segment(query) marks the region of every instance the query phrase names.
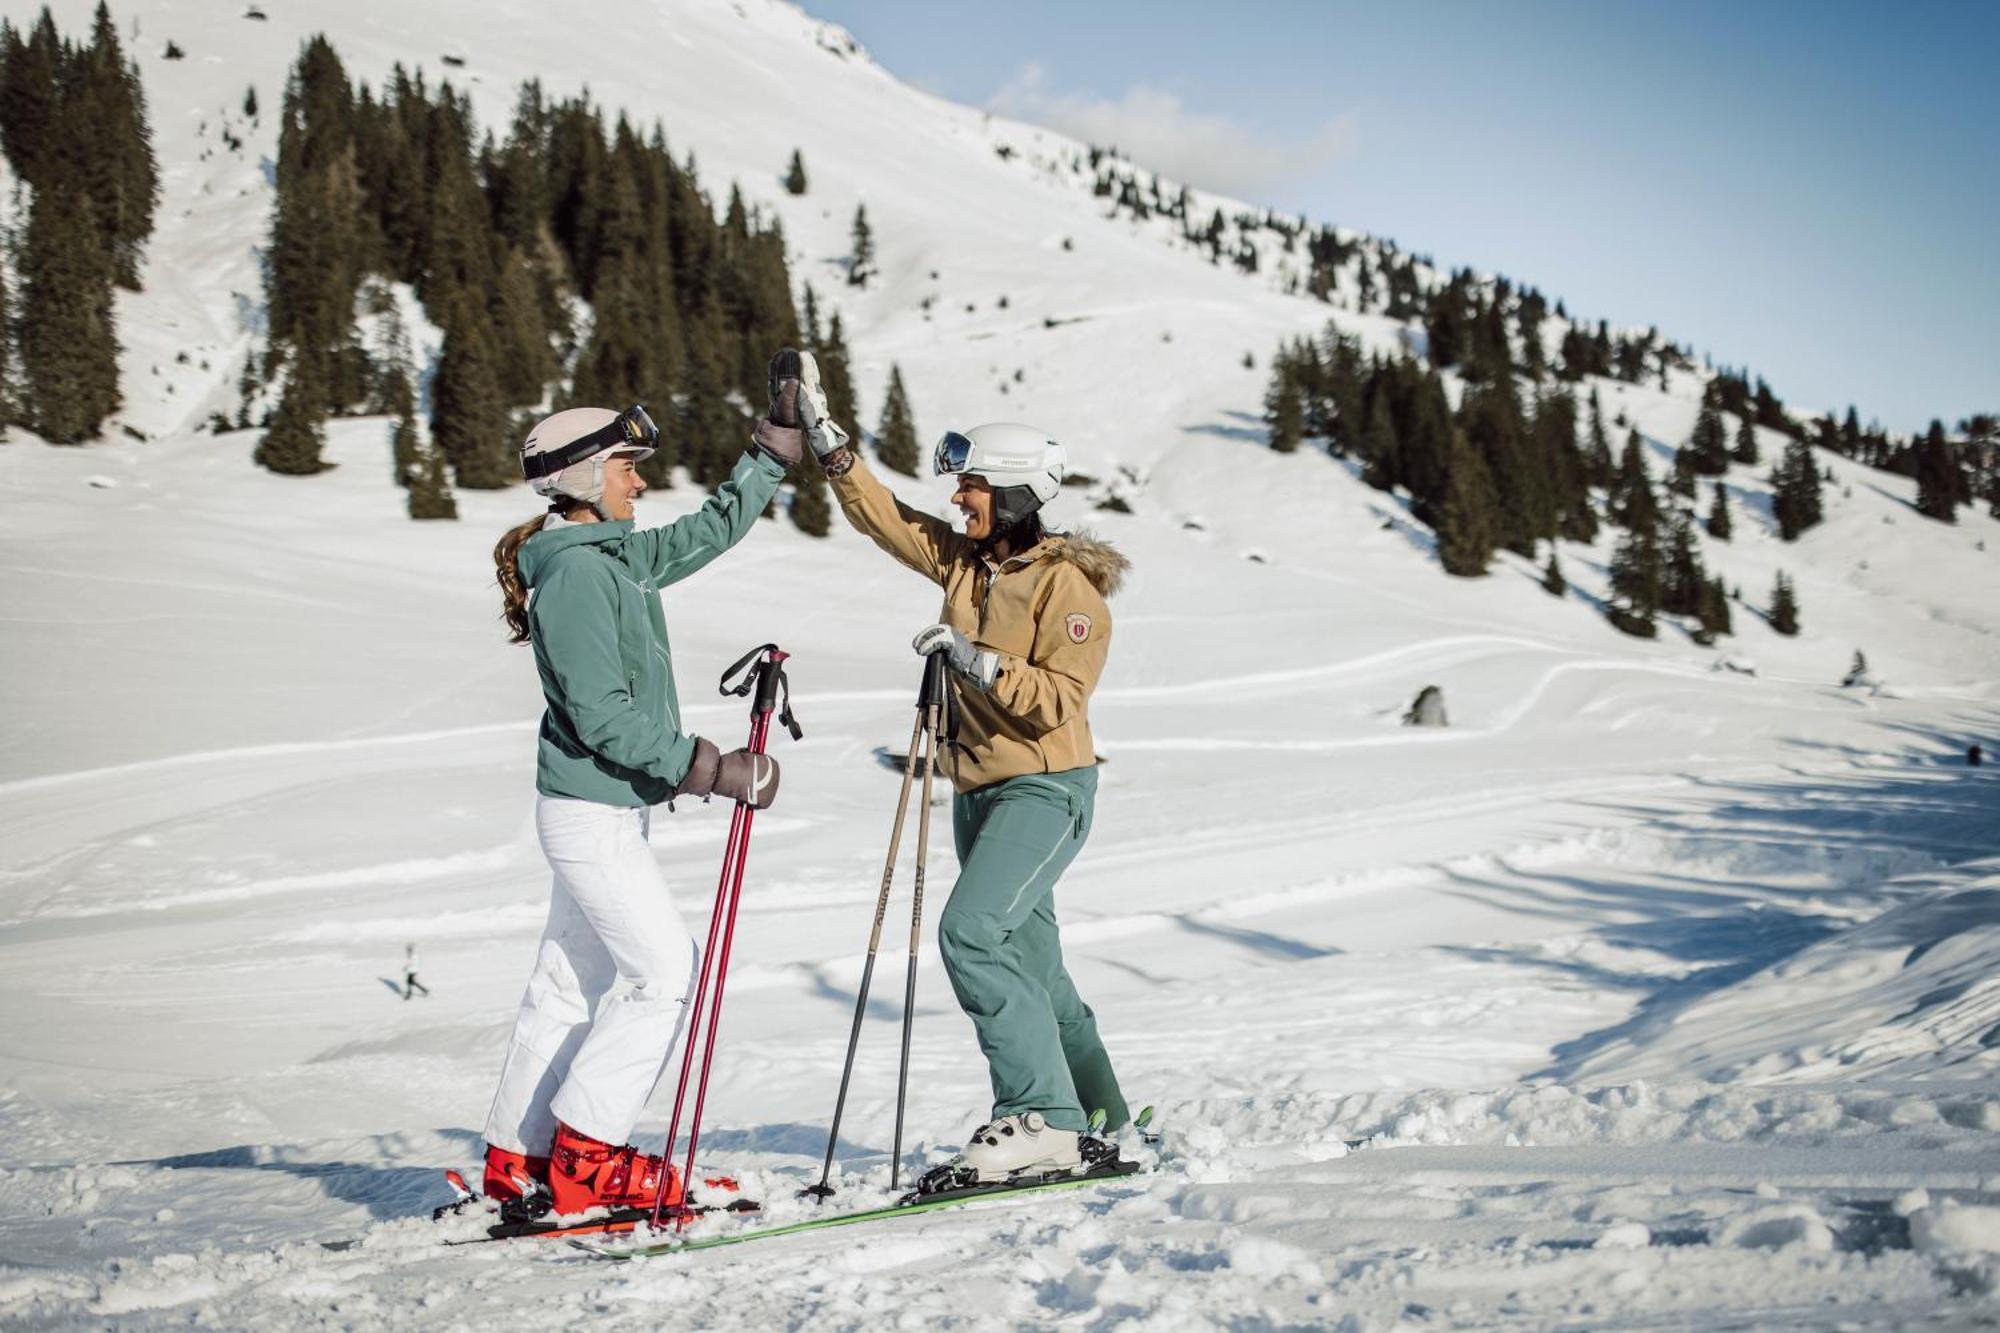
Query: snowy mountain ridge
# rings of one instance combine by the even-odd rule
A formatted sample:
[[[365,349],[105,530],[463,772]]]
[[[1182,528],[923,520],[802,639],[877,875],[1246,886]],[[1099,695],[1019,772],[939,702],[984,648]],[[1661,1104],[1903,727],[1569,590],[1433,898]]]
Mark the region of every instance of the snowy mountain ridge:
[[[1986,1316],[2000,1276],[2000,1011],[1991,916],[2000,785],[1963,752],[2000,734],[1994,521],[1979,513],[1948,529],[1911,512],[1909,482],[1833,458],[1829,521],[1788,545],[1772,531],[1763,477],[1731,469],[1739,535],[1706,551],[1747,603],[1720,649],[1619,636],[1598,613],[1607,544],[1563,547],[1573,594],[1557,601],[1510,555],[1481,581],[1443,576],[1422,527],[1338,460],[1268,451],[1258,414],[1270,348],[1334,319],[1386,352],[1404,325],[1286,293],[1278,263],[1250,275],[1163,240],[1168,225],[1107,218],[1087,174],[1046,169],[1086,147],[903,87],[834,28],[776,0],[610,0],[556,23],[525,0],[495,0],[446,41],[436,9],[363,0],[236,7],[139,0],[114,11],[144,74],[165,190],[142,293],[120,303],[129,438],[82,449],[0,445],[0,664],[10,685],[0,771],[0,1324],[273,1327],[505,1318],[528,1327],[915,1322],[1306,1326],[1952,1325]],[[1134,559],[1092,721],[1106,762],[1096,827],[1060,893],[1069,960],[1135,1100],[1160,1102],[1168,1134],[1153,1176],[1056,1206],[963,1212],[870,1233],[611,1270],[566,1252],[437,1247],[438,1166],[469,1163],[548,891],[530,822],[534,667],[501,638],[490,545],[537,506],[524,491],[462,492],[456,524],[404,519],[380,419],[331,423],[328,474],[281,479],[250,464],[256,432],[205,433],[258,333],[278,90],[302,40],[320,30],[365,81],[450,54],[485,126],[503,126],[523,78],[661,121],[713,194],[734,183],[784,222],[795,276],[844,313],[868,425],[892,363],[908,380],[922,431],[1017,416],[1047,425],[1133,512],[1064,494],[1053,521],[1086,523]],[[822,1148],[896,789],[874,752],[907,736],[916,665],[906,646],[936,595],[843,527],[822,541],[775,521],[666,597],[690,727],[734,739],[745,718],[706,683],[753,642],[785,644],[806,740],[779,742],[786,796],[759,821],[705,1145],[783,1220]],[[987,1098],[973,1037],[925,947],[910,1112],[925,1155],[956,1146]],[[885,1190],[898,1016],[891,996],[867,1024],[839,1162],[850,1201]],[[684,805],[652,839],[684,917],[702,923],[727,820]],[[1656,475],[1694,419],[1694,376],[1671,391],[1603,381],[1604,404],[1647,436]],[[1783,639],[1750,611],[1781,568],[1798,581],[1804,631]],[[882,277],[862,291],[844,285],[849,219],[866,202]],[[419,942],[433,996],[404,1002],[391,985],[405,942]],[[1451,727],[1403,728],[1402,710],[1424,684],[1444,688]],[[642,523],[693,508],[686,485],[645,498]],[[794,147],[813,183],[796,199],[779,182]],[[1882,687],[1837,685],[1857,647]],[[937,482],[896,481],[912,504],[942,508]],[[89,5],[62,0],[63,30],[87,26]],[[931,918],[952,866],[935,854]]]

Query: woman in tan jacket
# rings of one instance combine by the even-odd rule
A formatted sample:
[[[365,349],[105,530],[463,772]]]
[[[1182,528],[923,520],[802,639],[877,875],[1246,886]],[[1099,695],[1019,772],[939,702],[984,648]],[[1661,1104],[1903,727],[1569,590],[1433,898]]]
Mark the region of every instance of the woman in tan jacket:
[[[960,1162],[981,1180],[1003,1180],[1016,1173],[1081,1168],[1092,1113],[1116,1130],[1131,1119],[1089,1007],[1079,996],[1062,960],[1053,889],[1089,834],[1098,779],[1087,704],[1106,663],[1113,628],[1107,602],[1128,567],[1124,557],[1102,542],[1045,531],[1037,512],[1060,488],[1065,459],[1061,445],[1025,425],[997,424],[943,436],[934,455],[935,471],[956,480],[953,501],[966,517],[964,530],[902,504],[875,476],[828,414],[810,355],[802,357],[801,424],[848,521],[904,566],[941,586],[944,596],[940,620],[915,637],[917,653],[947,655],[961,720],[945,766],[955,782],[954,834],[961,870],[939,924],[940,951],[959,1003],[972,1020],[991,1071],[992,1119],[975,1133]]]

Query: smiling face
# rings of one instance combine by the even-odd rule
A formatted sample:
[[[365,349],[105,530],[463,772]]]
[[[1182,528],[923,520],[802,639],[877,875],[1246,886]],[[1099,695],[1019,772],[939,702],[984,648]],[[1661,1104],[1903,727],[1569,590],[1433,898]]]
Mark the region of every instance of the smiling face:
[[[633,459],[619,454],[604,462],[604,486],[603,495],[599,505],[607,519],[615,522],[634,519],[634,502],[649,489]]]
[[[965,535],[974,542],[984,542],[993,536],[993,495],[990,485],[985,478],[969,474],[961,474],[951,502],[965,515]]]

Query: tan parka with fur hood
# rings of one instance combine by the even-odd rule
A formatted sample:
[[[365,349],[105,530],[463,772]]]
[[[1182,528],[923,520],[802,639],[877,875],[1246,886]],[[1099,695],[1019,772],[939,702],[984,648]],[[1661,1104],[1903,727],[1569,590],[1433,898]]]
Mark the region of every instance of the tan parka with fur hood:
[[[961,793],[1017,776],[1093,766],[1096,758],[1088,720],[1088,702],[1107,659],[1112,627],[1106,599],[1117,591],[1130,562],[1112,547],[1080,533],[1048,536],[1031,548],[996,563],[946,521],[903,504],[875,477],[855,450],[844,472],[836,461],[827,471],[831,488],[849,522],[898,561],[944,588],[943,622],[963,632],[976,646],[997,652],[1001,666],[990,693],[956,681],[961,717],[956,743],[943,764]]]

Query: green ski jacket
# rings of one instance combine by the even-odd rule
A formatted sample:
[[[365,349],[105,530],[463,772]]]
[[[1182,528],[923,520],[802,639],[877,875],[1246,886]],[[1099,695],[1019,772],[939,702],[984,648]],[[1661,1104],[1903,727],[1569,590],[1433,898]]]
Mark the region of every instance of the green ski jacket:
[[[541,794],[627,807],[651,806],[670,798],[692,762],[695,737],[683,732],[660,589],[693,574],[744,537],[770,501],[785,473],[782,465],[751,450],[736,465],[731,476],[701,508],[665,526],[635,531],[631,521],[565,524],[537,533],[521,546],[518,558],[522,581],[529,590],[530,639],[547,703],[539,734],[537,786]]]

